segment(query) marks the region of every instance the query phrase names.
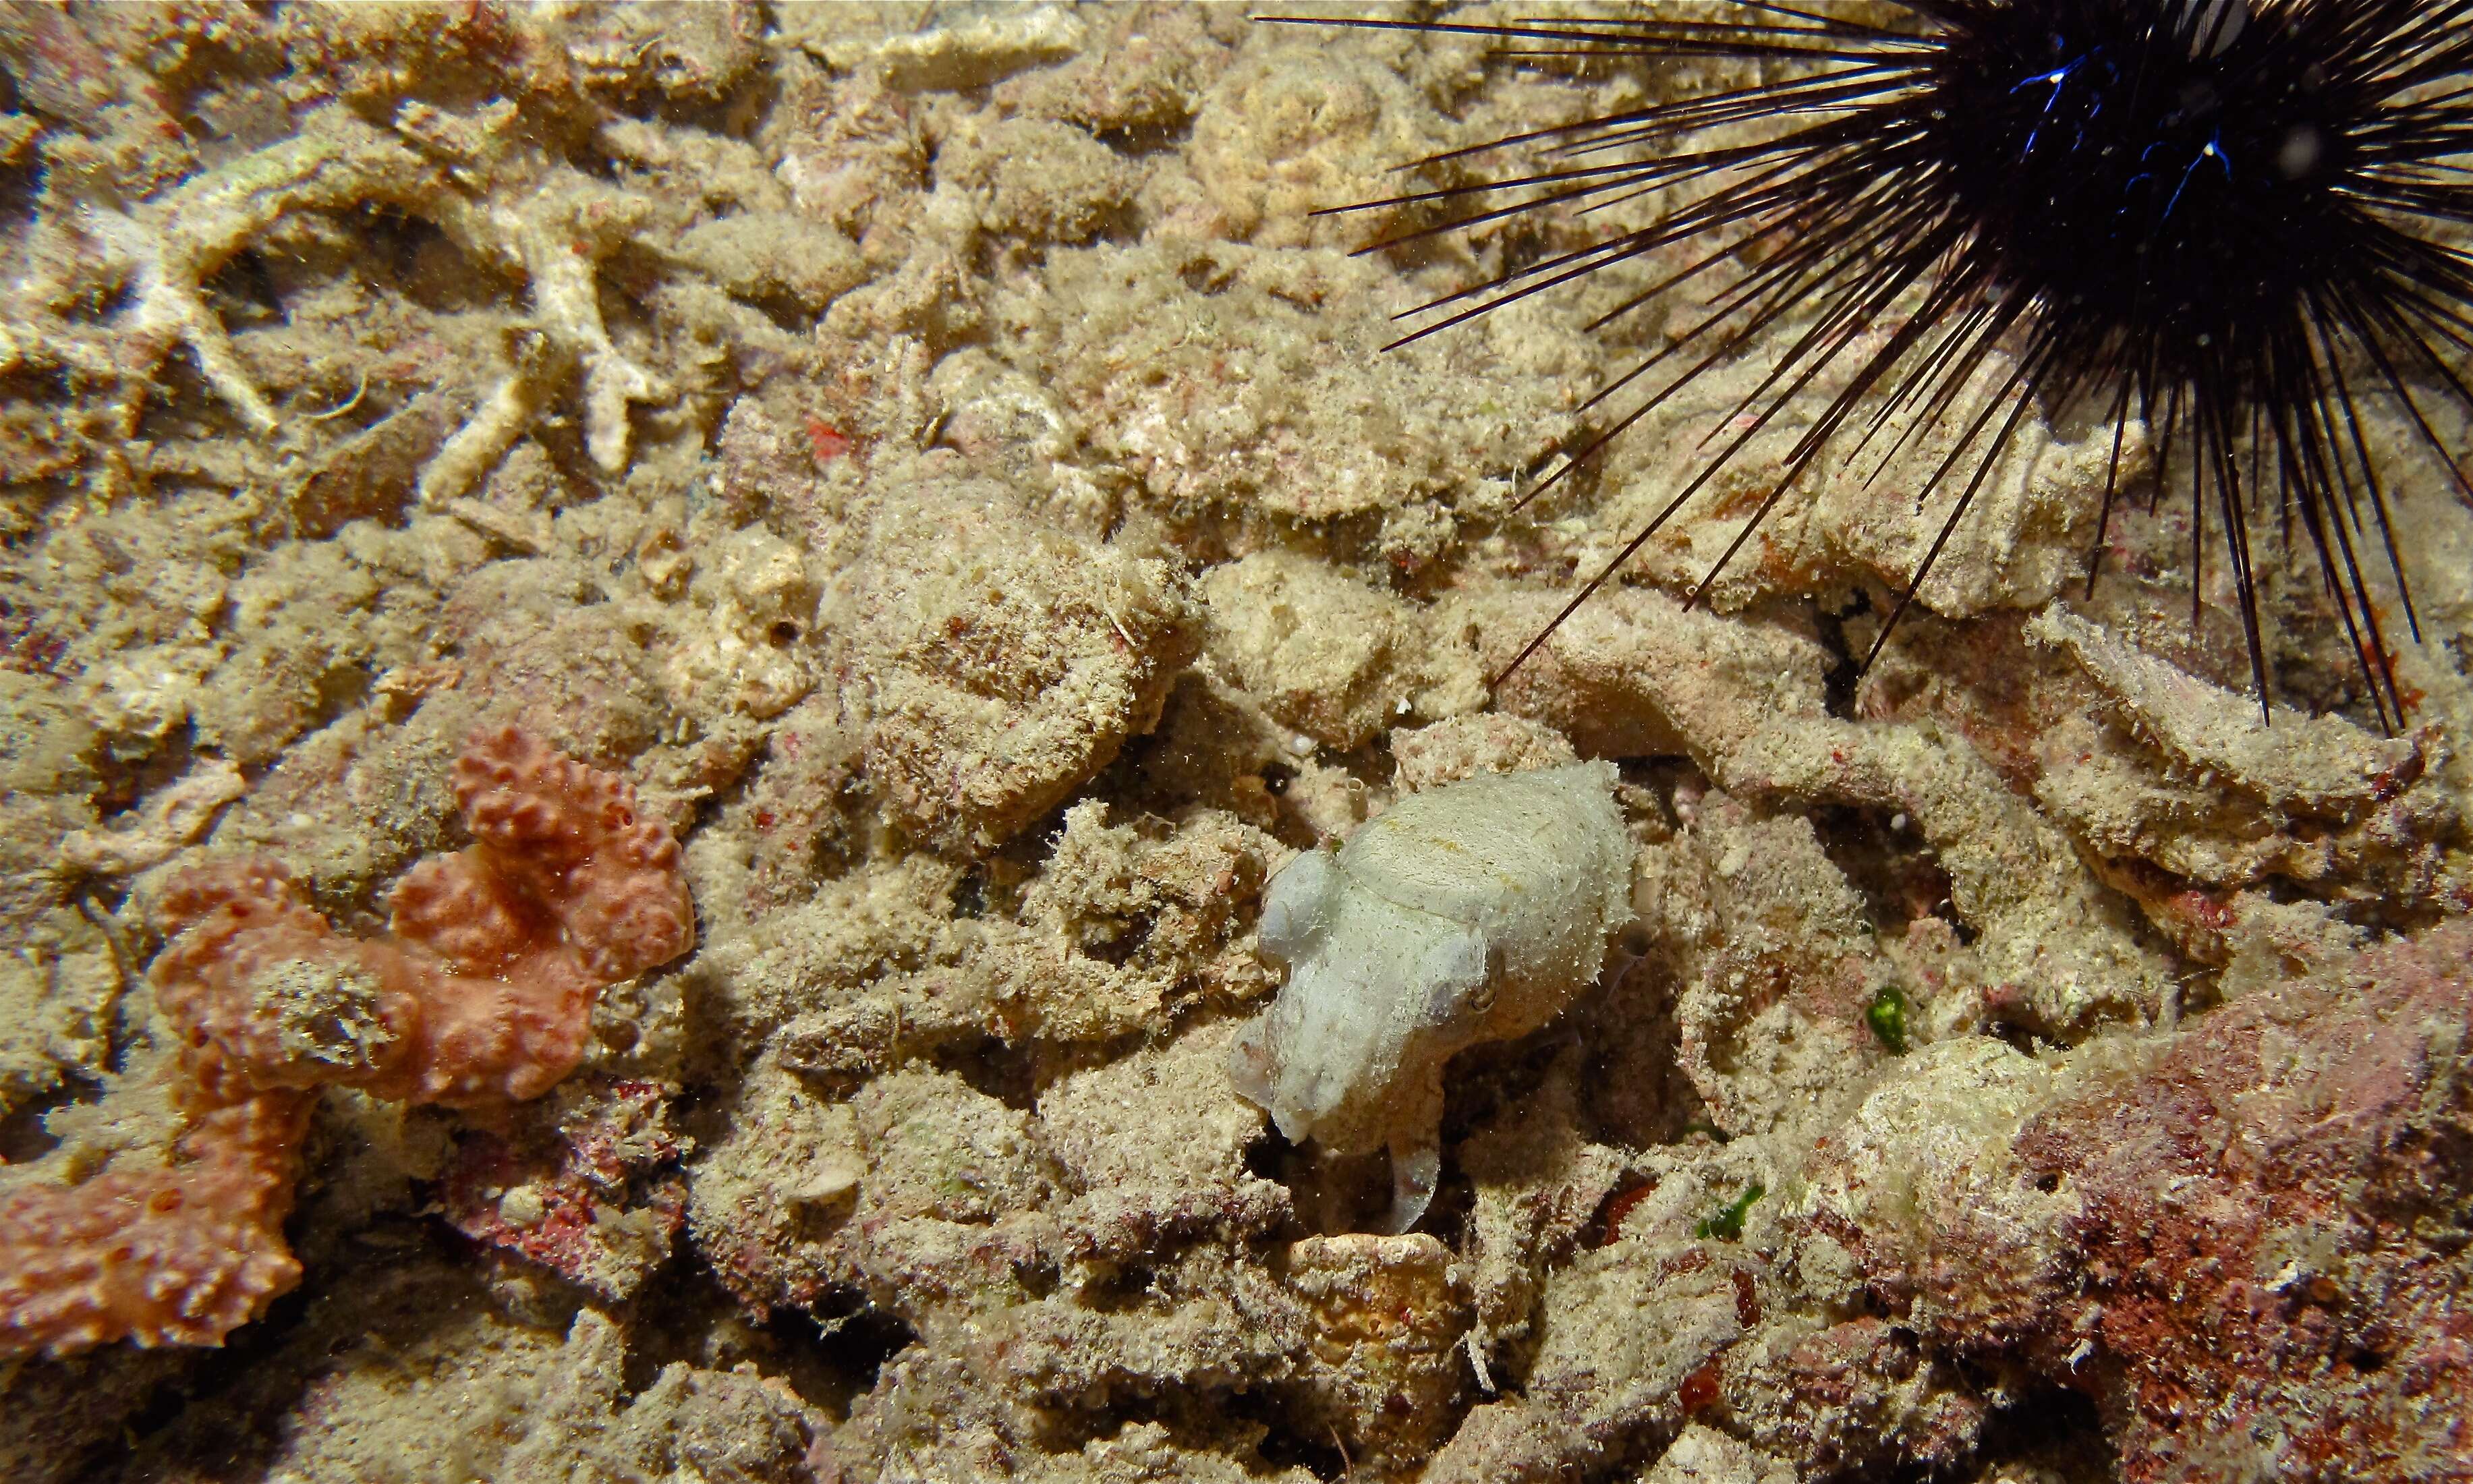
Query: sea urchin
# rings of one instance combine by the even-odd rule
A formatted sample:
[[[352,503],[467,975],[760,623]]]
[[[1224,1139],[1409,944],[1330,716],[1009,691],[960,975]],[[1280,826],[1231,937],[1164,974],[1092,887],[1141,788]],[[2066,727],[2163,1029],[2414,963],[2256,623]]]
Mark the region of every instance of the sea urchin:
[[[1499,24],[1368,19],[1339,24],[1477,35],[1504,42],[1507,55],[1626,67],[1677,59],[1740,59],[1759,80],[1460,150],[1443,160],[1523,144],[1549,150],[1548,169],[1364,205],[1444,207],[1447,219],[1402,230],[1366,251],[1561,204],[1598,209],[1666,190],[1665,214],[1419,307],[1413,340],[1621,262],[1669,251],[1681,265],[1596,322],[1604,325],[1693,279],[1711,307],[1591,398],[1602,420],[1529,495],[1552,485],[1649,412],[1739,354],[1766,362],[1693,476],[1554,619],[1557,625],[1756,438],[1794,434],[1779,478],[1715,574],[1826,454],[1854,458],[1909,413],[1884,460],[1928,425],[1952,435],[1916,498],[1957,488],[1947,519],[1881,630],[1884,639],[2031,409],[2091,408],[2114,429],[2102,522],[2124,488],[2123,445],[2134,421],[2154,441],[2156,485],[2193,498],[2193,599],[2210,544],[2229,560],[2258,695],[2268,697],[2251,537],[2267,519],[2300,528],[2362,661],[2382,722],[2403,715],[2366,574],[2382,556],[2418,634],[2388,514],[2392,481],[2365,428],[2373,406],[2400,419],[2411,445],[2471,494],[2444,441],[2458,415],[2473,414],[2473,257],[2459,243],[2473,204],[2473,0],[1878,0],[1866,5],[1715,0],[1725,19],[1526,19]],[[1792,428],[1779,415],[1807,392],[1827,398],[1818,416]]]

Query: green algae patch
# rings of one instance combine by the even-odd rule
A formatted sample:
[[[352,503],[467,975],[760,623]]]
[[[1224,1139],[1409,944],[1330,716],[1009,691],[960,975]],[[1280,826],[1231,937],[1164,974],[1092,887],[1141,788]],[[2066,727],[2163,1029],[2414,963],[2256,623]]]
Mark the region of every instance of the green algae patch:
[[[1716,1213],[1698,1222],[1694,1228],[1694,1235],[1700,1238],[1736,1241],[1741,1239],[1745,1219],[1751,1207],[1767,1192],[1762,1184],[1755,1182],[1747,1186],[1737,1198]]]

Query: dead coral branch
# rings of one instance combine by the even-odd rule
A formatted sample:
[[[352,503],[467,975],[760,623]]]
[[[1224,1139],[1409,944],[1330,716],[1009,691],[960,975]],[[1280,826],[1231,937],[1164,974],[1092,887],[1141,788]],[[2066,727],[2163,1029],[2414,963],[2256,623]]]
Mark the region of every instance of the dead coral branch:
[[[101,266],[127,285],[132,304],[99,333],[42,311],[63,290],[55,284],[13,295],[6,359],[114,371],[127,389],[125,419],[131,425],[162,360],[177,347],[188,348],[204,380],[256,435],[281,434],[283,419],[255,381],[208,300],[204,284],[227,263],[289,214],[348,212],[375,203],[431,219],[467,252],[526,283],[535,324],[583,379],[588,450],[602,472],[615,474],[627,467],[630,405],[669,401],[675,390],[665,378],[626,356],[612,339],[599,310],[597,264],[638,226],[643,207],[571,168],[552,165],[534,152],[501,146],[482,150],[489,129],[420,106],[407,106],[394,133],[373,126],[338,104],[309,112],[298,132],[132,205],[84,203],[73,222]],[[463,492],[513,438],[512,419],[532,411],[528,403],[512,409],[503,390],[484,409],[456,459],[421,480],[424,497],[441,500]]]

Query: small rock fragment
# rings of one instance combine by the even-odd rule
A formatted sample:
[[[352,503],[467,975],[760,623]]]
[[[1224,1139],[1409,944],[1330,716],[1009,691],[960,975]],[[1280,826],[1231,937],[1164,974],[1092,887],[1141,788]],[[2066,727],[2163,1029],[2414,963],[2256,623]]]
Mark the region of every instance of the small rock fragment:
[[[1299,1399],[1309,1431],[1319,1423],[1379,1466],[1411,1463],[1427,1456],[1450,1425],[1464,1366],[1457,1350],[1468,1321],[1466,1295],[1453,1284],[1451,1253],[1438,1239],[1423,1233],[1385,1235],[1356,1233],[1303,1239],[1290,1248],[1290,1281],[1309,1305],[1313,1327]]]
[[[2377,737],[2337,715],[2306,716],[2279,706],[2272,720],[2260,716],[2255,700],[2209,684],[2137,648],[2096,624],[2054,606],[2029,623],[2028,637],[2065,652],[2109,697],[2119,718],[2186,769],[2224,778],[2280,808],[2350,821],[2418,777],[2425,763],[2421,738]]]

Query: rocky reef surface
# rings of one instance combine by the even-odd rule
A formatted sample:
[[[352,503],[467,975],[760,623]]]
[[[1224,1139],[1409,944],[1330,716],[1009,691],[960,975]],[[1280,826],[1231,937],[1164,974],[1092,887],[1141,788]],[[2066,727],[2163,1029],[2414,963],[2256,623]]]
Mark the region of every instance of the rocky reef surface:
[[[1947,511],[1922,474],[1850,466],[1766,523],[1704,604],[1682,602],[1776,472],[1745,459],[1501,686],[1493,676],[1672,489],[1742,384],[1662,410],[1573,489],[1512,509],[1603,372],[1693,314],[1692,295],[1592,335],[1587,319],[1673,269],[1648,259],[1386,353],[1399,310],[1587,240],[1595,222],[1551,211],[1357,257],[1402,213],[1313,209],[1480,178],[1484,161],[1400,164],[1711,79],[1525,72],[1467,38],[1261,26],[1224,5],[227,6],[168,3],[6,8],[0,20],[0,1475],[36,1484],[156,1481],[1255,1481],[2473,1480],[2473,515],[2436,481],[2386,491],[2415,570],[2420,636],[2394,656],[2413,729],[2380,734],[2337,615],[2302,559],[2261,562],[2275,709],[2263,723],[2221,566],[2193,576],[2186,508],[2118,511],[2086,586],[2111,439],[2053,414],[1999,470],[1872,669],[1854,664]],[[1231,1056],[1281,986],[1257,939],[1266,880],[1420,788],[1583,758],[1613,761],[1634,907],[1597,978],[1551,1021],[1450,1059],[1431,1204],[1394,1235],[1387,1159],[1290,1143],[1239,1089]]]

